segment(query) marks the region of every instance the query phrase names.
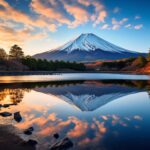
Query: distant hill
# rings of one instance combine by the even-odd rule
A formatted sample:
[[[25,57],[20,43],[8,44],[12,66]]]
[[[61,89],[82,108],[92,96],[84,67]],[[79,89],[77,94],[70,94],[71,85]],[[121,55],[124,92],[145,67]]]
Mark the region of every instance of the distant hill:
[[[140,57],[134,58],[128,58],[119,60],[107,61],[103,61],[103,62],[101,61],[93,62],[85,64],[87,69],[90,70],[94,70],[110,72],[125,72],[142,73],[150,73],[150,62],[148,58],[146,57],[138,56]]]
[[[115,60],[119,59],[132,57],[136,57],[140,55],[146,55],[146,54],[124,49],[109,42],[108,42],[101,38],[91,33],[87,33],[89,34],[82,34],[77,38],[69,42],[62,46],[52,50],[42,53],[34,55],[33,57],[38,58],[50,60],[55,60],[74,61],[82,61],[82,62],[102,60]]]

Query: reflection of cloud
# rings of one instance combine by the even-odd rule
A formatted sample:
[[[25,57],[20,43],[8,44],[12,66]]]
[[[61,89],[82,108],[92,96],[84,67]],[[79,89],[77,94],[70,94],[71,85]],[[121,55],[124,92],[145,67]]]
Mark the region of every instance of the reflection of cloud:
[[[136,120],[142,120],[144,119],[140,116],[139,115],[135,115],[133,118]]]
[[[88,127],[88,123],[86,122],[84,122],[75,117],[68,117],[68,120],[64,120],[63,122],[63,120],[59,118],[55,118],[55,120],[53,120],[53,124],[51,121],[51,124],[48,116],[48,120],[46,117],[45,120],[47,120],[46,125],[45,123],[46,127],[41,129],[42,130],[37,133],[37,134],[41,136],[45,136],[49,134],[52,134],[61,132],[67,128],[68,131],[67,134],[69,137],[76,138],[81,136],[86,133],[86,131]],[[68,127],[72,124],[75,126],[72,128]],[[54,124],[56,124],[57,123],[56,127]],[[54,115],[56,116],[55,113]],[[51,120],[51,117],[50,118]]]
[[[98,128],[99,132],[103,134],[106,133],[107,130],[105,126],[104,127],[104,122],[100,122],[97,120],[95,120],[95,122]]]
[[[126,124],[128,123],[126,123],[123,121],[118,122],[121,123],[119,124],[125,127],[129,126]]]
[[[74,123],[75,127],[69,131],[67,135],[70,137],[75,138],[79,137],[86,133],[88,127],[88,123],[80,120],[74,117],[70,117],[72,123]]]
[[[108,120],[108,117],[103,115],[100,117],[105,120]]]
[[[92,142],[93,148],[101,146],[100,145],[107,135],[119,136],[122,129],[127,128],[131,128],[137,130],[140,128],[139,121],[142,121],[142,117],[138,115],[130,116],[130,117],[115,115],[117,114],[107,115],[100,115],[98,114],[93,117],[94,116],[88,116],[88,118],[82,118],[79,114],[79,117],[68,114],[61,113],[61,111],[57,111],[55,107],[54,103],[57,104],[60,106],[60,105],[54,97],[49,98],[51,96],[42,94],[42,101],[39,101],[41,98],[38,92],[32,91],[32,92],[25,95],[25,98],[22,103],[21,103],[17,106],[15,106],[11,108],[11,112],[21,111],[20,112],[20,113],[23,119],[20,123],[13,122],[15,126],[21,130],[23,130],[31,126],[35,127],[34,128],[33,137],[36,137],[41,143],[46,145],[50,144],[50,141],[53,145],[54,140],[52,139],[51,138],[54,133],[58,133],[62,139],[65,136],[69,137],[72,141],[77,143],[76,144],[77,148],[79,147],[87,149],[91,144]],[[50,99],[54,99],[54,102],[50,100]],[[30,98],[32,97],[32,103],[30,99]],[[119,130],[116,131],[117,127]],[[43,101],[47,99],[49,100],[45,101]],[[133,121],[132,125],[131,121]]]
[[[116,115],[113,115],[111,116],[113,120],[117,121],[121,118],[120,117]]]

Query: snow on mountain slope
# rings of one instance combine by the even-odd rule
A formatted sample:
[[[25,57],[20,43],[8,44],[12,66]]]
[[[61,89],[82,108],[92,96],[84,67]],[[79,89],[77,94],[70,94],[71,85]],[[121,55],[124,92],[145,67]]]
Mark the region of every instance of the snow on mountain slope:
[[[81,34],[80,36],[64,45],[55,49],[42,53],[34,55],[33,57],[42,59],[53,60],[73,61],[80,62],[96,61],[103,60],[114,60],[128,58],[133,57],[137,57],[140,55],[141,55],[145,56],[146,54],[128,50],[125,49],[108,42],[101,38],[91,33],[87,33],[89,34]]]
[[[77,108],[81,110],[82,111],[93,111],[115,100],[122,97],[127,96],[131,94],[137,93],[142,91],[143,90],[132,87],[128,87],[117,85],[102,85],[100,86],[95,84],[89,83],[84,83],[84,84],[64,86],[57,87],[39,88],[35,90],[41,92],[48,94],[54,95],[62,100],[66,102],[72,106]]]
[[[89,34],[82,34],[77,38],[74,40],[73,40],[62,46],[57,48],[56,50],[65,51],[69,53],[70,53],[75,50],[88,51],[86,52],[97,50],[95,49],[100,49],[104,51],[116,52],[120,53],[125,52],[133,52],[117,46],[104,40],[101,38],[91,33],[87,33]]]
[[[119,93],[107,94],[99,96],[93,95],[75,95],[71,93],[69,93],[65,95],[60,95],[59,97],[64,100],[71,105],[75,106],[81,110],[84,111],[91,111],[96,110],[96,109],[101,107],[108,103],[121,97],[122,97],[132,94],[136,93],[137,92],[121,93],[117,92]]]

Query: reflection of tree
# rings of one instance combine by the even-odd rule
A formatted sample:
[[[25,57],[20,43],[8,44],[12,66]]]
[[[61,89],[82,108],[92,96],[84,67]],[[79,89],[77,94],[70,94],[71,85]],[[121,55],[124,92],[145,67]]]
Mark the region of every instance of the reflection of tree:
[[[35,82],[31,83],[33,82],[29,83],[31,82],[27,83],[16,83],[0,84],[0,91],[3,87],[3,89],[5,88],[18,89],[16,88],[26,89],[30,89],[39,88],[44,87],[42,88],[51,87],[60,87],[74,85],[82,84],[85,82],[83,81],[55,81],[51,82]]]
[[[15,105],[21,102],[24,96],[24,93],[29,91],[29,89],[10,89],[6,88],[8,89],[3,89],[0,93],[0,101],[2,102],[6,100],[7,101]]]
[[[55,87],[61,87],[74,85],[87,84],[93,84],[97,86],[112,85],[119,85],[127,87],[131,87],[143,90],[148,92],[150,96],[150,81],[146,81],[124,80],[104,80],[102,81],[66,81],[50,82],[26,83],[24,83],[0,84],[0,101],[3,101],[7,96],[7,101],[9,98],[9,102],[13,102],[11,103],[16,104],[18,103],[23,99],[24,93],[29,91],[32,89],[39,88],[44,87],[42,88]]]
[[[104,84],[109,84],[118,85],[130,87],[141,89],[150,90],[150,82],[146,80],[107,80],[103,81],[98,81]]]

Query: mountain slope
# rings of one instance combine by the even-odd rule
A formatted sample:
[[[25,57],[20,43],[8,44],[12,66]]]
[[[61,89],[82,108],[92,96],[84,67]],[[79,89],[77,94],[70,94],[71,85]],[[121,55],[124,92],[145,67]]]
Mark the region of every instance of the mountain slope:
[[[74,61],[87,61],[106,60],[113,60],[131,57],[136,57],[143,54],[125,49],[117,46],[109,42],[108,42],[101,38],[91,33],[87,34],[82,34],[77,38],[76,39],[69,42],[62,46],[50,51],[38,54],[37,54],[33,57],[38,58],[39,58],[51,60],[55,60]]]

